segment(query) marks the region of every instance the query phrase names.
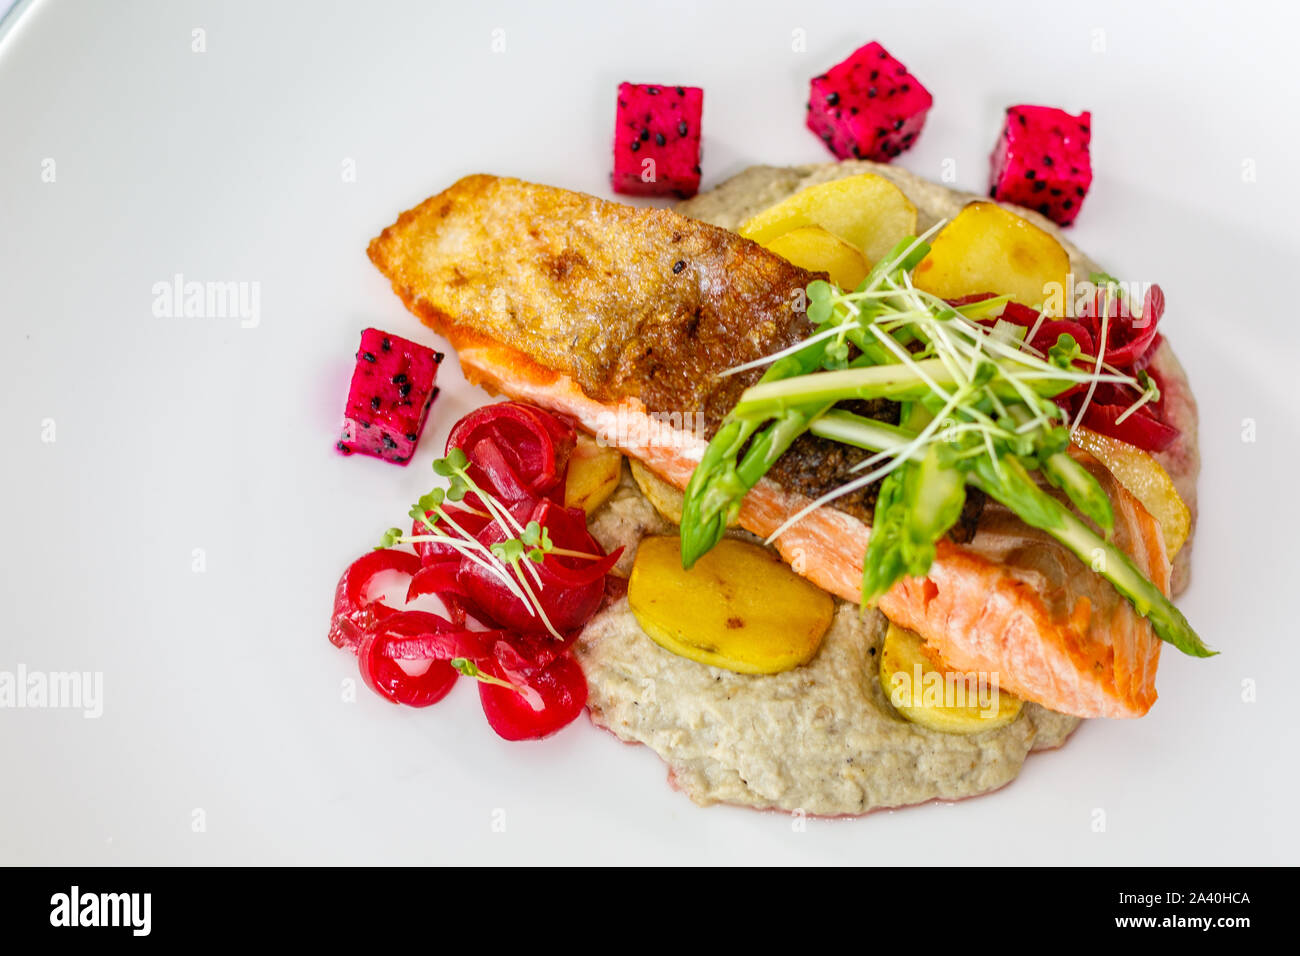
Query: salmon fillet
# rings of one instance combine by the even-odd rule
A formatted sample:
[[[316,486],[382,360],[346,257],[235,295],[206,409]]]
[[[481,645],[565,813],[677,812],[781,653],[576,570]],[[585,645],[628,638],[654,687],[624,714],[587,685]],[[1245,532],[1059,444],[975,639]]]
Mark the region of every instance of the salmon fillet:
[[[731,232],[663,210],[638,209],[559,189],[488,176],[472,176],[408,211],[371,243],[368,254],[409,308],[455,347],[467,378],[487,388],[570,416],[676,486],[684,489],[713,429],[759,372],[718,379],[719,372],[792,344],[808,332],[806,318],[790,303],[813,276]],[[943,541],[927,577],[902,581],[879,601],[886,617],[917,632],[954,669],[992,672],[1002,688],[1055,710],[1082,717],[1140,717],[1153,705],[1160,643],[1148,623],[1106,582],[1050,537],[1024,525],[1004,509],[989,505],[969,543]],[[859,601],[862,563],[870,528],[851,511],[823,506],[780,535],[775,545],[795,571],[846,600]],[[1166,594],[1170,567],[1158,523],[1097,464],[1081,456],[1110,491],[1116,514],[1116,542]],[[765,538],[813,497],[781,481],[775,470],[747,495],[739,513],[740,526]],[[790,448],[785,457],[818,454],[817,445]]]

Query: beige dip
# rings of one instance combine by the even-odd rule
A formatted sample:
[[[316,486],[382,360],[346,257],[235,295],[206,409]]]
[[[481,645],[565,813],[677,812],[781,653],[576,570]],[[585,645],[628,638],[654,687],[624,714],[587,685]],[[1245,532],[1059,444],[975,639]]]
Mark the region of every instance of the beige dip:
[[[578,641],[577,652],[588,677],[592,718],[622,739],[647,745],[668,762],[670,779],[698,804],[724,803],[827,815],[857,814],[936,799],[952,800],[994,790],[1016,777],[1029,751],[1060,746],[1080,721],[1027,702],[1019,718],[1005,727],[967,736],[938,733],[907,722],[893,710],[881,688],[876,663],[887,622],[877,611],[860,617],[857,606],[841,602],[819,653],[809,664],[778,676],[749,676],[705,666],[666,652],[643,633],[623,598],[595,617]],[[917,205],[919,230],[957,213],[974,196],[931,183],[899,167],[860,161],[787,168],[754,167],[675,208],[681,213],[728,229],[806,186],[857,173],[873,172],[892,180]],[[627,546],[619,571],[626,576],[641,536],[673,532],[625,474],[621,488],[594,518],[592,531],[606,547]],[[1157,353],[1158,368],[1169,389],[1188,398],[1171,406],[1179,430],[1194,437],[1196,418],[1185,376],[1167,343]],[[1194,513],[1199,459],[1193,438],[1177,457],[1160,457]],[[1061,240],[1076,274],[1086,276],[1099,268],[1051,223],[1033,211],[1014,210]],[[1191,540],[1174,560],[1174,593],[1187,584]]]
[[[936,799],[952,800],[996,789],[1016,777],[1029,751],[1059,746],[1080,721],[1029,703],[1012,725],[973,735],[946,735],[908,723],[894,712],[881,688],[876,663],[887,622],[874,610],[860,617],[857,605],[837,601],[836,617],[816,657],[807,665],[779,675],[750,676],[699,664],[661,649],[641,629],[623,597],[592,619],[575,646],[588,678],[592,719],[625,741],[646,744],[668,763],[670,780],[698,804],[725,803],[825,815],[857,814]],[[618,491],[592,518],[591,532],[606,548],[627,547],[618,569],[626,575],[641,536],[672,532],[626,474]]]

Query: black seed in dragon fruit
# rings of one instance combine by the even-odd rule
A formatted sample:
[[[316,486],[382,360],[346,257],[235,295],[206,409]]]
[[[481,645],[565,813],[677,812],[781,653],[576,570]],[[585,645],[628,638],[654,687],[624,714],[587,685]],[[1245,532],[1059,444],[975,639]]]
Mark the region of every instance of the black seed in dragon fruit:
[[[687,199],[697,193],[701,174],[701,124],[703,93],[701,88],[624,82],[618,88],[612,186],[615,193],[649,196],[672,195]]]
[[[363,332],[348,396],[342,433],[336,447],[342,454],[363,453],[402,465],[410,461],[438,390],[434,384],[443,354],[400,337],[371,328]]]
[[[1086,111],[1077,116],[1057,108],[1026,105],[1008,107],[1005,123],[991,158],[990,195],[997,200],[1009,202],[1037,211],[1063,226],[1072,223],[1077,216],[1092,181],[1090,157],[1091,115]]]
[[[865,159],[888,162],[912,146],[921,132],[933,99],[929,91],[878,43],[873,41],[857,50],[848,59],[811,80],[811,92],[807,107],[807,126],[822,139],[834,155],[841,159]]]

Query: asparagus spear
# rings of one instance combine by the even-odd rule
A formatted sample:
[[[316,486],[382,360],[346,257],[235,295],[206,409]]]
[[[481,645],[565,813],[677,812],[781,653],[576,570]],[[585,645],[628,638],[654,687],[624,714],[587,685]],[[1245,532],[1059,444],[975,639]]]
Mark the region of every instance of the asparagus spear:
[[[1126,553],[1094,532],[1088,525],[1036,485],[1024,467],[1014,458],[1003,459],[1001,472],[988,459],[977,459],[969,481],[1012,510],[1027,524],[1047,532],[1113,584],[1118,592],[1128,599],[1138,613],[1149,619],[1158,637],[1190,656],[1207,657],[1217,653],[1206,646],[1176,606],[1139,570]]]
[[[946,464],[943,446],[931,445],[921,459],[907,463],[883,479],[864,562],[861,600],[864,605],[872,604],[904,576],[923,576],[934,561],[937,541],[959,520],[966,498],[964,477],[960,471]]]
[[[727,419],[711,441],[689,482],[684,496],[681,526],[681,550],[683,567],[688,569],[721,539],[728,524],[734,517],[744,496],[806,427],[809,420],[827,406],[819,405],[813,409],[797,408],[788,410],[775,422],[760,432],[762,420]],[[822,345],[779,360],[770,367],[759,381],[774,381],[820,362],[824,349]],[[737,458],[748,442],[745,458],[738,463]]]
[[[1141,615],[1149,619],[1157,636],[1190,656],[1205,657],[1217,653],[1207,647],[1177,608],[1150,582],[1123,551],[1096,533],[1083,521],[1038,486],[1018,459],[1009,455],[1000,459],[997,466],[988,457],[970,458],[971,470],[964,473],[964,480],[1012,510],[1025,523],[1048,533],[1113,584]],[[885,451],[899,447],[910,439],[907,430],[881,424],[838,410],[827,414],[814,425],[811,431],[870,450]]]
[[[951,389],[961,384],[953,373],[951,365],[938,358],[928,358],[905,365],[900,363],[824,372],[814,372],[779,381],[760,382],[745,391],[731,414],[735,418],[768,418],[793,405],[851,399],[887,398],[897,401],[914,401],[930,396],[934,386]],[[1079,383],[1067,373],[1057,370],[1060,378],[1047,371],[1037,372],[1041,377],[1022,379],[1021,384],[1044,397],[1055,396]],[[1000,399],[1020,400],[1022,393],[1014,384],[997,375],[1009,363],[1003,360],[987,360],[993,367],[989,389]]]
[[[1109,498],[1104,489],[1092,474],[1066,452],[1070,435],[1065,428],[1053,429],[1045,437],[1043,443],[1052,442],[1050,447],[1040,447],[1039,468],[1051,484],[1064,492],[1073,504],[1109,536],[1114,526],[1114,512]],[[1029,410],[1023,405],[1010,408],[1010,415],[1020,426],[1030,420]]]
[[[1063,491],[1075,506],[1109,535],[1114,526],[1114,512],[1108,496],[1096,478],[1082,465],[1064,451],[1051,454],[1042,460],[1040,469],[1052,485]]]

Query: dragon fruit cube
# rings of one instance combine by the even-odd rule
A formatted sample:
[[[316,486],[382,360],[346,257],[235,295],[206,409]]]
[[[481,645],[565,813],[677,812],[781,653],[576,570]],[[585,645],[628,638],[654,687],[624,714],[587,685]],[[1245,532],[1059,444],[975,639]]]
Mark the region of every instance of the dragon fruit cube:
[[[1003,128],[991,158],[990,195],[997,200],[1011,202],[1039,212],[1061,225],[1069,225],[1077,217],[1092,180],[1089,148],[1091,116],[1087,110],[1076,117],[1058,108],[1026,105],[1008,107]]]
[[[922,130],[932,99],[930,92],[878,43],[873,41],[857,50],[847,59],[811,81],[811,92],[807,107],[807,127],[822,138],[831,152],[841,159],[867,159],[887,162],[912,146]]]
[[[438,390],[434,384],[442,354],[411,341],[370,327],[363,332],[348,396],[342,432],[336,449],[346,455],[358,452],[403,465],[410,461]]]
[[[672,195],[687,199],[697,193],[700,181],[702,89],[693,87],[633,84],[624,82],[618,88],[612,186],[615,193],[650,196]]]

